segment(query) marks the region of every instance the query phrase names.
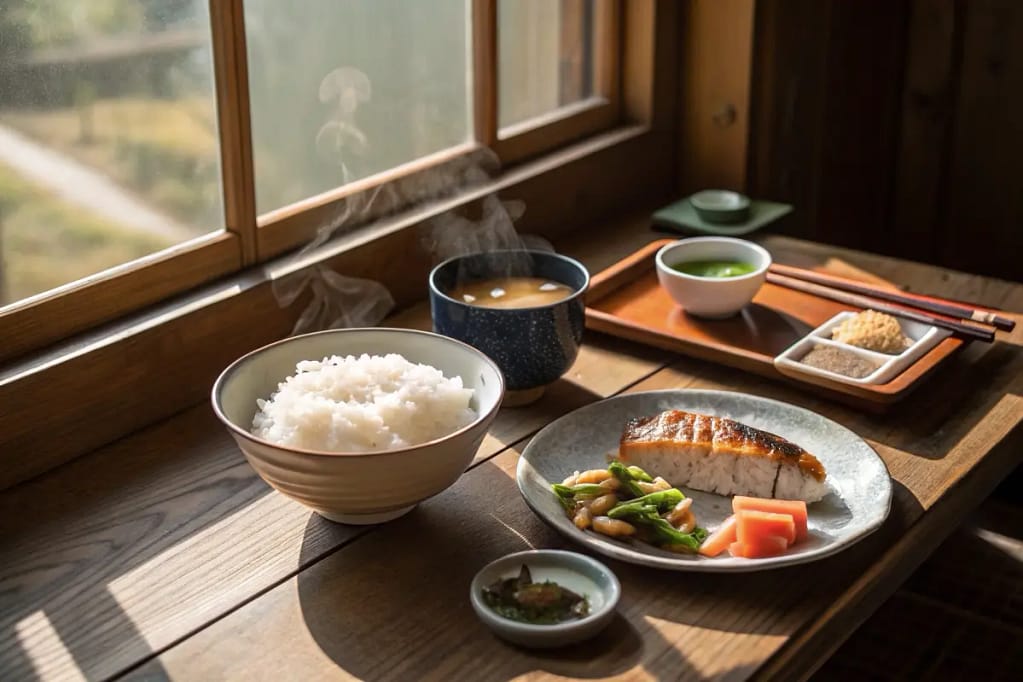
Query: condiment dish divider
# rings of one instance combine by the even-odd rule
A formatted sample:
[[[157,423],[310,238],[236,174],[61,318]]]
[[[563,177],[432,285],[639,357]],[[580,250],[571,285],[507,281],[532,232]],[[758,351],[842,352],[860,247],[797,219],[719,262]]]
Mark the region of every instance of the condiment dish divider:
[[[792,345],[774,360],[776,367],[858,385],[877,385],[889,382],[900,374],[951,334],[946,330],[912,321],[898,319],[903,334],[913,341],[912,345],[899,354],[889,354],[873,351],[834,340],[830,336],[833,329],[856,313],[846,311],[839,313]],[[879,364],[878,368],[866,377],[856,378],[812,366],[801,362],[805,355],[818,346],[828,346],[846,351]]]

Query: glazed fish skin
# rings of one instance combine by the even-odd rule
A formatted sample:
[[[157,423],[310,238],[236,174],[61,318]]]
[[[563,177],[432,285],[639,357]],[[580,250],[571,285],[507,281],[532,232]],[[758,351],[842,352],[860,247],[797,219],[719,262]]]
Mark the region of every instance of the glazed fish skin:
[[[629,420],[623,432],[619,450],[620,460],[659,474],[674,485],[725,495],[744,495],[815,502],[827,494],[824,468],[816,458],[797,445],[780,437],[733,420],[678,410],[669,410],[656,415]]]

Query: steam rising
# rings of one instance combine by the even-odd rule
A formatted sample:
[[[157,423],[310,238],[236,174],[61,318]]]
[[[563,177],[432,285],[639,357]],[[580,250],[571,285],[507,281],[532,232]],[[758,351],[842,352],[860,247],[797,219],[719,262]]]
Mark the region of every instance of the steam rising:
[[[294,256],[298,261],[335,235],[393,212],[399,208],[439,200],[456,191],[484,185],[499,167],[498,158],[489,150],[481,150],[440,163],[428,172],[418,173],[353,194],[341,201],[335,215],[317,229],[315,237]],[[321,265],[273,282],[273,292],[281,308],[291,306],[308,289],[313,297],[293,327],[292,335],[322,329],[377,325],[393,308],[396,302],[380,282],[343,276]],[[437,263],[455,256],[498,251],[519,251],[522,257],[494,259],[507,266],[505,274],[527,274],[529,259],[525,249],[553,251],[549,243],[538,237],[518,235],[513,222],[523,215],[526,206],[520,201],[502,201],[492,193],[480,199],[477,216],[450,211],[430,220],[421,244]],[[320,101],[331,107],[331,113],[316,137],[317,152],[338,165],[343,186],[360,176],[372,147],[357,123],[359,107],[371,101],[372,89],[369,77],[357,68],[345,66],[330,71],[321,81],[318,94]]]
[[[343,276],[321,264],[303,271],[300,276],[273,281],[273,292],[281,308],[291,306],[306,289],[311,290],[312,299],[300,315],[292,330],[292,335],[323,329],[375,326],[394,308],[395,302],[389,291],[381,283],[370,280]],[[333,112],[316,135],[316,147],[319,152],[339,164],[343,185],[353,178],[353,165],[357,166],[370,150],[367,138],[357,125],[356,113],[360,105],[370,101],[372,92],[370,80],[365,73],[355,68],[345,66],[331,71],[322,79],[318,93],[320,101],[333,105]],[[297,253],[295,258],[300,259],[326,242],[337,230],[354,222],[369,212],[384,187],[378,186],[366,195],[354,194],[343,202],[338,216],[318,228],[314,239]]]

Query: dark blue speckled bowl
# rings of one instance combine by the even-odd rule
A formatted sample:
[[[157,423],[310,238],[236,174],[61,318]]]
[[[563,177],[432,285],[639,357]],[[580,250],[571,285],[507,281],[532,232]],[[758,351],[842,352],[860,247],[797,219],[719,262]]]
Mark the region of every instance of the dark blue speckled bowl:
[[[429,277],[431,309],[434,331],[467,343],[482,351],[498,365],[505,377],[507,391],[504,405],[524,404],[539,398],[545,386],[557,380],[573,363],[578,353],[584,328],[584,293],[589,284],[589,275],[585,267],[573,259],[553,253],[534,251],[498,251],[451,258],[435,267]],[[549,279],[572,287],[575,292],[572,296],[551,305],[530,308],[496,309],[470,305],[446,295],[457,283],[502,276],[531,276]]]

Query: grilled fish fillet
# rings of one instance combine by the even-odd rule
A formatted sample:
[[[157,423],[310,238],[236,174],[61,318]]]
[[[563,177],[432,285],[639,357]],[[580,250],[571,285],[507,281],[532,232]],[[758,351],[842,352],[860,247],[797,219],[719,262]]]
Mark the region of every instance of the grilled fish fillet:
[[[824,467],[814,456],[793,443],[773,434],[750,427],[734,420],[670,409],[655,416],[632,419],[627,423],[620,442],[619,459],[660,475],[674,485],[725,495],[748,495],[756,497],[816,501],[827,495]]]

